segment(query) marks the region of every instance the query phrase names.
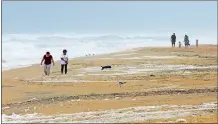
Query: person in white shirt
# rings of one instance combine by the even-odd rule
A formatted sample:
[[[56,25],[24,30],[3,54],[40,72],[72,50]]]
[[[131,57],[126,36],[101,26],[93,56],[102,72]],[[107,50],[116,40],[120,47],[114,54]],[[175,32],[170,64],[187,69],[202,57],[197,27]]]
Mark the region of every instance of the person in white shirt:
[[[62,75],[65,68],[65,74],[67,74],[67,69],[68,61],[67,50],[65,49],[64,48],[63,53],[61,56],[61,73]]]

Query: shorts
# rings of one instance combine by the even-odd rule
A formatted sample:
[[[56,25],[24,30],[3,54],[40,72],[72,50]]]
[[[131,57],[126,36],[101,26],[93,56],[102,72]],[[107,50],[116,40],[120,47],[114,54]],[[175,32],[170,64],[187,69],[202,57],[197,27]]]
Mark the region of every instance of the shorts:
[[[51,64],[48,65],[44,64],[44,72],[50,73]]]

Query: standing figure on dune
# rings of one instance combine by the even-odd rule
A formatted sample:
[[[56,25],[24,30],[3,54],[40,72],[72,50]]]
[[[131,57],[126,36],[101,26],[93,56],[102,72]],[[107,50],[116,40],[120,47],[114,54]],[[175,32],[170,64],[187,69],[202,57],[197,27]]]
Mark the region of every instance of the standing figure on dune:
[[[186,49],[189,45],[190,47],[189,38],[186,34],[184,38],[184,42]]]
[[[42,65],[44,61],[44,71],[45,75],[49,76],[50,74],[51,64],[52,62],[54,67],[54,61],[52,55],[51,56],[50,52],[46,52],[46,53],[43,57],[41,61],[41,65]]]
[[[61,73],[62,75],[65,68],[65,74],[67,74],[67,69],[68,61],[67,50],[65,49],[64,48],[63,53],[61,56]]]
[[[175,47],[176,40],[176,36],[174,32],[173,35],[172,34],[171,39],[172,47]]]

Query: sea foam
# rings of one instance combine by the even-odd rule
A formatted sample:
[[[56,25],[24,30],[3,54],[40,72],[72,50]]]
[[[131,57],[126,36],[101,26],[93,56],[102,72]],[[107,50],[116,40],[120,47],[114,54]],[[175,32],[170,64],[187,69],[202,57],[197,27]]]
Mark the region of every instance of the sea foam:
[[[72,58],[84,56],[88,54],[95,54],[95,55],[115,52],[139,47],[145,47],[156,46],[154,47],[163,46],[170,46],[170,35],[172,34],[166,33],[148,34],[144,33],[144,34],[140,33],[136,34],[86,34],[64,33],[58,33],[54,34],[2,34],[2,51],[3,65],[2,63],[3,70],[22,67],[29,66],[33,64],[40,63],[41,60],[46,51],[50,51],[53,56],[54,56],[54,60],[59,60],[61,53],[63,49],[68,49],[68,57]],[[199,38],[199,36],[193,36],[190,38],[191,44],[194,43],[195,38],[198,38],[201,44],[217,44],[216,39],[212,40],[205,37]],[[181,40],[182,42],[183,36],[178,36]]]

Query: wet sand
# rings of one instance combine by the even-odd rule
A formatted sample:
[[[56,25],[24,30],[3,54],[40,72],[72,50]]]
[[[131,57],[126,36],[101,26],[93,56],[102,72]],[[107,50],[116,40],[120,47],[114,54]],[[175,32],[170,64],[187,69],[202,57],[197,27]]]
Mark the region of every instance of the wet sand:
[[[209,45],[205,46],[199,46],[199,48],[192,48],[188,49],[182,48],[142,48],[104,55],[99,55],[77,58],[70,60],[69,65],[68,75],[61,75],[59,61],[52,69],[52,73],[49,77],[43,76],[43,68],[39,65],[35,65],[28,67],[3,71],[2,78],[2,113],[9,116],[13,113],[23,115],[36,113],[40,113],[46,116],[55,116],[61,114],[70,114],[82,112],[104,111],[124,109],[129,107],[148,106],[175,105],[187,105],[196,106],[205,103],[217,102],[217,45]],[[206,108],[190,115],[184,115],[176,114],[172,116],[165,117],[147,118],[143,116],[138,119],[133,121],[127,120],[123,120],[120,122],[175,122],[182,118],[191,123],[200,122],[217,122],[217,107],[214,108]],[[101,65],[111,65],[112,69],[101,70]],[[80,121],[78,119],[70,120],[61,120],[67,122],[83,122],[80,117]],[[96,122],[92,119],[86,118],[86,122]],[[117,85],[119,81],[128,83],[121,85]],[[165,111],[172,108],[168,108],[160,111]],[[185,109],[182,111],[187,111],[192,109]],[[127,118],[127,116],[122,116],[122,118]]]

